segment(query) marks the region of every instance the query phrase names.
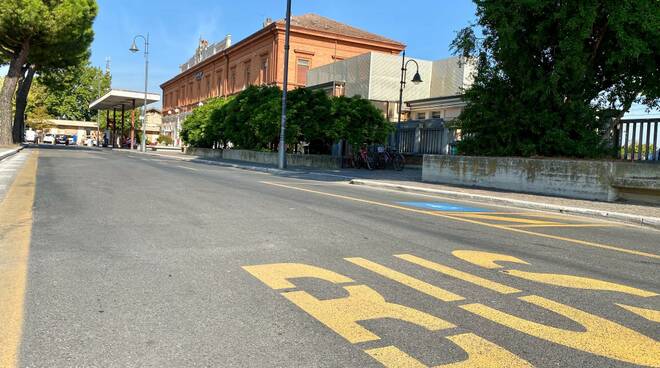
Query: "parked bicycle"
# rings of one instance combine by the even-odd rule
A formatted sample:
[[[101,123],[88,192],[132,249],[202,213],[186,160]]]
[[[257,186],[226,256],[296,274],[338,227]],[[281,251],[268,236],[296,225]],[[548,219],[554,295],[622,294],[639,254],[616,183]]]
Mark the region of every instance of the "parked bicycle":
[[[362,146],[359,151],[354,154],[353,162],[352,162],[355,168],[365,168],[369,170],[374,170],[376,167],[376,159],[369,152],[366,146]]]
[[[405,166],[405,159],[403,155],[397,151],[389,148],[378,147],[377,154],[377,158],[376,163],[378,168],[383,169],[391,168],[397,171],[402,171]]]

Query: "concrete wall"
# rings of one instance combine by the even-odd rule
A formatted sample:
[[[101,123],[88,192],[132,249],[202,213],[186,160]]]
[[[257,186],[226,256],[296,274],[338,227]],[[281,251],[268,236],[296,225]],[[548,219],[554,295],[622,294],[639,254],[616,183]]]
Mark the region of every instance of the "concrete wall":
[[[656,164],[604,161],[541,159],[424,155],[422,181],[467,186],[475,186],[512,191],[552,195],[574,198],[607,201],[613,201],[619,199],[628,199],[649,203],[660,203],[660,165]]]
[[[274,152],[265,152],[233,149],[225,150],[218,150],[188,147],[185,151],[186,154],[196,156],[206,159],[220,159],[240,161],[271,165],[277,165],[278,161],[278,154]],[[289,166],[298,167],[310,167],[324,169],[337,169],[341,167],[341,163],[340,159],[331,156],[321,155],[307,155],[287,154],[287,162]]]

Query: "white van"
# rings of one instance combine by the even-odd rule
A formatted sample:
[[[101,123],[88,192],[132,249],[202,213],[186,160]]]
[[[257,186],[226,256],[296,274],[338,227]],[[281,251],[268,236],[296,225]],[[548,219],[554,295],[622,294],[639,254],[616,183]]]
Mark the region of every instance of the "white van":
[[[24,136],[25,142],[32,143],[37,143],[37,135],[35,131],[31,129],[29,129],[25,131],[25,138]]]

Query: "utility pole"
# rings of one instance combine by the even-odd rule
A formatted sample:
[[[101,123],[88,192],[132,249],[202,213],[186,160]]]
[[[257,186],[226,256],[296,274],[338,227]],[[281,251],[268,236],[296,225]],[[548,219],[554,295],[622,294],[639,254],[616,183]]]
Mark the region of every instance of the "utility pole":
[[[285,44],[284,48],[285,52],[284,61],[284,75],[283,84],[282,105],[281,128],[279,148],[278,167],[281,169],[285,169],[287,165],[286,162],[286,146],[285,142],[286,126],[286,107],[288,83],[289,53],[290,45],[289,46],[291,15],[291,0],[287,0],[286,20],[285,37]]]
[[[110,56],[105,58],[106,63],[105,70],[105,74],[103,74],[99,80],[98,85],[98,98],[100,99],[102,95],[102,81],[104,76],[110,77],[111,65],[111,60]],[[96,146],[101,147],[100,125],[101,121],[101,111],[97,109],[97,133]]]

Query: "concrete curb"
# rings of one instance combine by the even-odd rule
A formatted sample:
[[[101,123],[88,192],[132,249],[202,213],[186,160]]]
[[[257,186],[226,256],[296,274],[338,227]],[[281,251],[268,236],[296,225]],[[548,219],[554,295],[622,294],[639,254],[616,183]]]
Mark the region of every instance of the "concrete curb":
[[[472,200],[497,204],[512,205],[518,207],[549,211],[572,214],[611,219],[633,224],[651,227],[656,229],[660,229],[660,218],[643,216],[607,211],[576,207],[565,206],[541,203],[521,200],[467,193],[456,191],[443,190],[405,185],[386,183],[372,180],[352,179],[349,184],[360,185],[376,188],[415,193],[448,195]]]
[[[20,146],[13,149],[12,149],[8,152],[7,152],[0,154],[0,161],[2,161],[7,158],[12,156],[21,151],[24,147],[25,146]]]

